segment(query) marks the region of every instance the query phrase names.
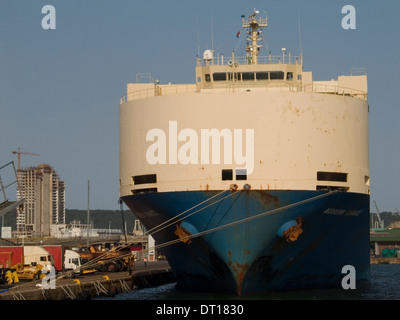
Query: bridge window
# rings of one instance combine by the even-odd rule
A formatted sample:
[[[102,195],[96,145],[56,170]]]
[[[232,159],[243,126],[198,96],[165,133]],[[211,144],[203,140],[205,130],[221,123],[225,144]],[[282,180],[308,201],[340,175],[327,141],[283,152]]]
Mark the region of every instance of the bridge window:
[[[242,80],[245,81],[254,80],[254,73],[252,72],[243,72],[242,75]]]
[[[268,72],[256,72],[256,79],[259,80],[268,80]]]
[[[287,80],[291,81],[292,79],[293,81],[293,72],[287,72]]]
[[[213,73],[213,81],[226,81],[227,77],[226,73],[218,72],[220,73]]]
[[[234,80],[238,80],[238,73],[234,72],[236,73],[229,73],[228,75],[228,79],[229,81]]]
[[[283,80],[284,78],[284,72],[280,71],[271,71],[270,74],[270,80]]]

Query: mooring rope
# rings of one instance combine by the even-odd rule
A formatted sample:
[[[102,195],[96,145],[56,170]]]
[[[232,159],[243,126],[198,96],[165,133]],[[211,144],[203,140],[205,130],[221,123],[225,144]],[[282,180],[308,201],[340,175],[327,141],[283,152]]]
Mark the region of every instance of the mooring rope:
[[[245,218],[213,228],[202,231],[195,234],[188,235],[188,236],[172,240],[155,246],[147,249],[148,250],[154,249],[158,249],[164,247],[180,242],[187,239],[192,239],[198,237],[224,229],[229,227],[243,223],[269,215],[274,214],[281,211],[293,208],[297,206],[321,199],[325,197],[330,196],[338,192],[338,190],[334,190],[324,194],[313,197],[291,204],[278,208],[263,212],[250,217]]]
[[[146,234],[153,234],[175,223],[175,220],[178,220],[179,217],[197,207],[205,203],[222,194],[232,189],[227,189],[229,190],[224,190],[205,200],[182,212],[179,214],[167,220],[147,231]],[[172,220],[173,222],[162,228],[158,230],[156,229],[167,223],[171,222]],[[195,212],[190,215],[205,209],[207,207],[203,207]],[[220,201],[224,199],[221,199],[217,201]],[[212,205],[216,203],[215,201],[214,203],[210,205]]]
[[[217,203],[222,201],[232,196],[232,195],[237,193],[237,191],[232,191],[231,193],[226,196],[211,203],[183,217],[182,219],[185,219],[203,210],[216,204]],[[150,234],[152,235],[174,224],[179,220],[177,215],[174,217],[161,224],[157,226],[150,230],[153,230],[163,224],[169,221],[173,221],[167,225],[156,230],[150,233],[150,231],[145,234],[151,233]],[[184,213],[185,213],[198,206],[199,205],[197,205],[178,215],[180,216]],[[211,198],[208,199],[202,202],[203,203],[210,200]],[[222,192],[218,194],[218,195],[223,193],[224,192],[226,192],[226,190]]]
[[[162,243],[146,249],[146,251],[154,250],[178,243],[184,240],[196,238],[204,235],[218,231],[232,226],[240,224],[269,215],[273,214],[305,204],[314,201],[330,196],[338,192],[338,190],[334,190],[320,195],[303,200],[278,208],[263,212],[250,217],[248,217],[219,226],[199,232],[198,233],[189,235],[185,237],[179,238]],[[129,246],[130,243],[121,245],[119,246]],[[128,254],[124,256],[129,256],[129,254]],[[122,257],[118,257],[117,259]],[[219,200],[215,201],[218,202]]]

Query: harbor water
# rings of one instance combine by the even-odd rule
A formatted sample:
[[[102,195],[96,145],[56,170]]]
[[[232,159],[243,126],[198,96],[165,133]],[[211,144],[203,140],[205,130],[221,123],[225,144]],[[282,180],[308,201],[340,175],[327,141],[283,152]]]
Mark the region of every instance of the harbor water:
[[[239,296],[221,293],[197,292],[178,289],[174,283],[164,285],[154,288],[147,288],[119,294],[111,298],[101,298],[108,300],[166,300],[170,301],[179,300],[232,300],[230,301],[239,300],[400,300],[400,264],[371,264],[370,279],[367,281],[358,282],[355,289],[349,289],[345,290],[341,288],[329,289],[307,290],[302,290],[256,294],[252,295]]]

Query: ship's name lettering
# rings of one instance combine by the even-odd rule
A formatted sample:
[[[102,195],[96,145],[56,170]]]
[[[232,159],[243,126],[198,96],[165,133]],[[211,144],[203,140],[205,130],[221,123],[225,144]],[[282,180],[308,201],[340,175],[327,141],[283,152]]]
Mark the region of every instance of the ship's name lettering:
[[[324,214],[337,215],[355,216],[359,216],[362,211],[363,210],[347,210],[332,208],[328,208],[323,212]]]
[[[178,132],[178,121],[169,121],[168,130],[167,134],[164,130],[157,128],[151,129],[146,133],[146,142],[154,142],[146,149],[146,159],[149,164],[180,164],[184,165],[191,164],[211,164],[221,164],[221,152],[223,156],[223,164],[228,165],[235,164],[242,169],[246,169],[246,175],[252,174],[254,167],[254,129],[229,129],[225,128],[220,130],[215,128],[211,129],[200,129],[200,139],[199,134],[196,130],[189,128],[184,128]],[[243,138],[243,131],[245,131],[245,141]],[[223,137],[223,143],[220,142]]]

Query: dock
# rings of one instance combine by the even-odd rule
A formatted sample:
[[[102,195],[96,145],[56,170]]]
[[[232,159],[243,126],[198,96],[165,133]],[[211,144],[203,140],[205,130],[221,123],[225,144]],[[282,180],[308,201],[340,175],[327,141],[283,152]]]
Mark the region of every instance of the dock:
[[[400,264],[400,257],[371,257],[370,259],[370,263],[373,264]]]
[[[371,259],[370,257],[371,264],[400,264],[400,222],[392,222],[387,229],[375,230],[370,233]]]
[[[88,300],[95,297],[104,296],[114,296],[119,293],[150,287],[154,287],[165,284],[175,282],[174,278],[169,265],[165,259],[160,261],[150,261],[145,264],[143,261],[136,262],[135,267],[130,275],[128,271],[114,272],[97,272],[93,274],[82,275],[71,279],[59,279],[56,276],[55,288],[51,289],[43,289],[41,286],[42,280],[30,281],[21,281],[12,287],[6,288],[0,288],[0,300]]]

